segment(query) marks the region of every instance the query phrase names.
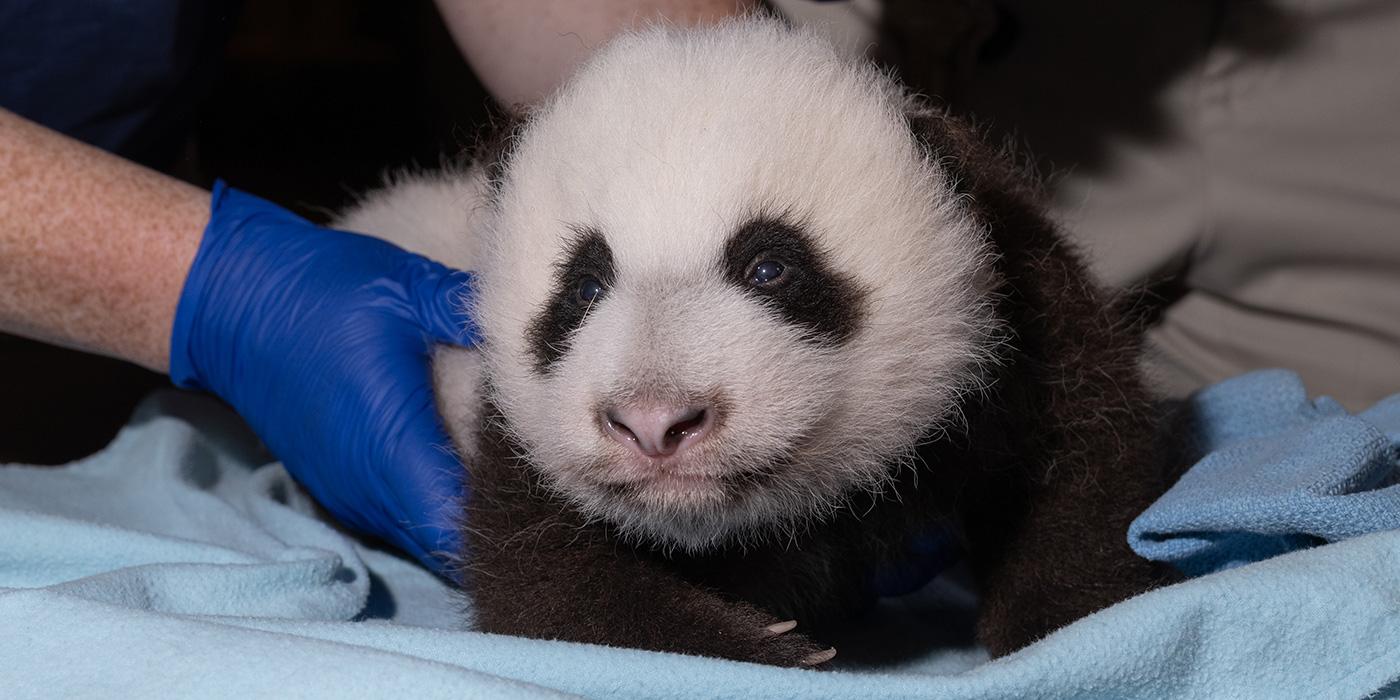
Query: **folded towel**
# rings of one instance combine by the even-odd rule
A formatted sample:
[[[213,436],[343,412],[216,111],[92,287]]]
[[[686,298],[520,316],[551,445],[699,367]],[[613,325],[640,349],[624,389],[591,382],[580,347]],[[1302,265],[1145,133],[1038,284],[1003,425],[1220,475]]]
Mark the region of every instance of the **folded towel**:
[[[772,668],[712,659],[489,635],[460,630],[466,603],[415,564],[354,542],[321,522],[278,464],[267,464],[253,440],[224,409],[200,397],[167,393],[149,400],[111,446],[92,458],[61,468],[0,467],[0,698],[101,697],[483,697],[838,698],[1364,697],[1400,697],[1400,534],[1381,532],[1292,553],[1157,590],[1090,616],[1009,657],[991,662],[967,640],[976,599],[954,579],[944,576],[917,594],[884,600],[839,644],[845,665],[827,672]]]
[[[1180,481],[1130,526],[1129,537],[1133,549],[1146,558],[1167,562],[1193,576],[1262,560],[1278,554],[1370,533],[1400,528],[1400,395],[1394,396],[1355,416],[1327,397],[1309,401],[1299,377],[1289,371],[1271,370],[1244,375],[1200,391],[1186,406],[1194,435],[1186,436],[1204,456]]]

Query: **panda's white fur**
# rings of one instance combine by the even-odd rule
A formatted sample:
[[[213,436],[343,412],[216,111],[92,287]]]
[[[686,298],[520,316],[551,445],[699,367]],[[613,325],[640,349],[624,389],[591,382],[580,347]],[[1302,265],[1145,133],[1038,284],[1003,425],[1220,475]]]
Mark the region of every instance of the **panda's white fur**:
[[[945,172],[917,145],[905,121],[906,95],[893,81],[865,63],[844,59],[822,40],[771,22],[744,21],[702,31],[656,28],[621,37],[598,52],[565,87],[532,115],[509,149],[494,195],[480,170],[399,181],[361,202],[338,225],[377,235],[479,275],[473,314],[485,340],[479,352],[456,350],[438,356],[437,389],[454,438],[470,460],[484,384],[524,454],[522,463],[584,512],[648,543],[691,551],[791,531],[834,510],[855,492],[883,487],[921,438],[956,419],[960,394],[975,389],[998,336],[989,304],[994,279],[986,236],[964,211]],[[816,342],[722,277],[719,264],[727,239],[742,225],[760,215],[783,216],[810,231],[830,265],[866,291],[860,326],[844,343]],[[671,467],[696,478],[685,485],[637,483],[644,465],[598,429],[599,402],[618,396],[691,396],[717,393],[725,397],[724,425]],[[570,338],[569,348],[548,373],[537,371],[528,327],[555,291],[556,264],[582,227],[600,231],[613,252],[617,280]],[[781,465],[773,480],[742,498],[729,498],[705,480],[757,465]],[[626,497],[607,486],[622,480],[643,485]]]

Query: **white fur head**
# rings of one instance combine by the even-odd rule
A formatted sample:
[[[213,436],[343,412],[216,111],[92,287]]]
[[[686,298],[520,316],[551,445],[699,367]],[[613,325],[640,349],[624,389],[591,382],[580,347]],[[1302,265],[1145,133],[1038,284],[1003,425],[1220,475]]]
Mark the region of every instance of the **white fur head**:
[[[903,91],[873,67],[844,59],[820,39],[771,23],[750,21],[707,30],[654,29],[621,38],[605,48],[524,126],[503,168],[476,306],[494,398],[512,434],[548,484],[590,514],[652,544],[696,551],[724,543],[786,532],[834,512],[853,494],[886,485],[919,439],[957,417],[958,396],[975,386],[993,340],[990,260],[983,233],[961,210],[947,178],[908,131]],[[668,456],[630,444],[627,421],[659,413],[677,450]]]

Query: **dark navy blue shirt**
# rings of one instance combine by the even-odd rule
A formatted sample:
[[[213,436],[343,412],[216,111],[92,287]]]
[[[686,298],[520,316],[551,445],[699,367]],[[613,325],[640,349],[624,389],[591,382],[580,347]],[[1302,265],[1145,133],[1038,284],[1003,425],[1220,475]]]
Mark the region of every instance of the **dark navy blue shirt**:
[[[166,165],[176,156],[194,118],[196,104],[212,80],[237,4],[237,0],[0,0],[0,107],[81,140],[139,162],[158,167]]]

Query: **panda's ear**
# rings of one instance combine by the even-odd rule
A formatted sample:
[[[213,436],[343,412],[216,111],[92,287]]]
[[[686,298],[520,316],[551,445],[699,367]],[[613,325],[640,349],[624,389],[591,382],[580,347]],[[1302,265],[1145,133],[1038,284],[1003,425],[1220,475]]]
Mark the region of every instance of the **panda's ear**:
[[[523,111],[493,110],[486,124],[469,153],[470,161],[473,166],[482,168],[487,178],[492,196],[497,193],[504,179],[510,157],[518,138],[522,135],[529,116]]]
[[[917,146],[947,177],[946,184],[964,201],[969,213],[987,228],[995,240],[1007,235],[1018,236],[1033,235],[1037,237],[1053,235],[1054,226],[1044,214],[1047,197],[1032,168],[1024,165],[1009,148],[991,146],[970,122],[943,109],[912,100],[905,112],[906,123]],[[999,246],[1010,241],[996,240]],[[1023,230],[1019,235],[1008,230]]]
[[[949,183],[959,195],[971,194],[972,183],[965,174],[978,144],[974,143],[970,128],[949,113],[946,109],[914,100],[905,110],[905,119],[914,141],[925,157],[934,162],[949,176]]]
[[[918,146],[950,176],[950,185],[961,195],[979,196],[996,190],[1013,192],[1039,199],[1041,190],[1032,169],[1007,145],[997,146],[989,143],[985,135],[970,120],[953,114],[945,108],[912,99],[905,112],[906,123]]]
[[[1076,247],[1064,236],[1048,213],[1048,195],[1031,168],[1021,165],[1009,149],[990,146],[970,123],[941,109],[925,108],[906,111],[906,118],[911,134],[930,162],[944,172],[946,185],[957,195],[957,205],[982,228],[998,255],[997,267],[1002,276],[998,289],[1006,313],[1029,313],[1023,318],[1011,320],[1024,345],[1033,346],[1027,335],[1044,322],[1036,316],[1036,309],[1055,308],[1067,314],[1099,319],[1105,306]]]

